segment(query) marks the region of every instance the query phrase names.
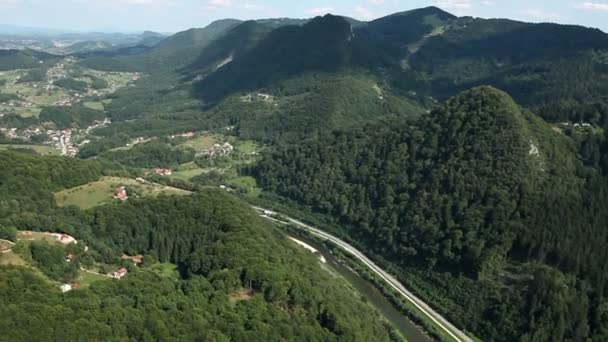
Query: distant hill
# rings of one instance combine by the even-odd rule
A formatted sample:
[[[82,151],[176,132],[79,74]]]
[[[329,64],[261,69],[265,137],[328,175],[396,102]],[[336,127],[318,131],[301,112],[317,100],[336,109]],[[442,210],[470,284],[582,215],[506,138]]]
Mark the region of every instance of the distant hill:
[[[0,71],[4,71],[18,69],[29,69],[38,67],[46,62],[58,58],[55,56],[47,53],[31,50],[0,50]]]
[[[207,99],[218,99],[235,91],[250,90],[270,85],[274,82],[304,73],[313,71],[326,72],[336,72],[361,67],[369,67],[377,65],[382,65],[385,60],[355,35],[351,24],[341,17],[327,15],[323,17],[318,17],[302,26],[285,26],[272,31],[253,48],[242,56],[223,68],[218,70],[196,85],[197,92]]]

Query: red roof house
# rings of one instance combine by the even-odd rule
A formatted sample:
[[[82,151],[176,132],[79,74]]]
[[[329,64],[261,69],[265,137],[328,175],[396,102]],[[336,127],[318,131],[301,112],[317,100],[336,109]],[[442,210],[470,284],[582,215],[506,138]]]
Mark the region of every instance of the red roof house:
[[[122,201],[126,201],[128,199],[128,195],[125,187],[124,186],[122,187],[117,188],[114,197],[116,199],[118,199]]]
[[[121,268],[112,274],[113,277],[117,279],[121,279],[122,278],[128,274],[128,271],[125,267]]]

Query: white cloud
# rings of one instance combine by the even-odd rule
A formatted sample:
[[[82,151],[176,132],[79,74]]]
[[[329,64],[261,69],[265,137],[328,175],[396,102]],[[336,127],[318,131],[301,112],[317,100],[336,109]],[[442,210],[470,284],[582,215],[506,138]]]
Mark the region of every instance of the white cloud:
[[[239,6],[242,7],[240,8],[247,10],[256,11],[265,9],[265,7],[261,5],[257,4],[249,3],[245,3]]]
[[[369,0],[370,3],[374,5],[383,5],[385,2],[385,0]]]
[[[447,11],[451,11],[458,15],[470,15],[473,8],[472,0],[437,0],[435,5]]]
[[[306,10],[306,12],[307,14],[317,16],[326,14],[334,11],[334,8],[332,7],[321,7],[317,8],[313,8]]]
[[[205,11],[215,11],[221,9],[228,8],[232,6],[232,1],[230,0],[209,0],[202,6],[202,10]]]
[[[584,2],[580,2],[582,3],[577,3],[573,6],[578,9],[588,10],[601,11],[608,11],[608,3],[604,3]]]
[[[536,9],[528,9],[522,12],[523,15],[528,18],[536,20],[550,20],[561,19],[563,15],[557,14],[559,13],[545,11],[544,9],[538,9],[534,8]]]
[[[357,6],[352,10],[352,14],[355,18],[367,20],[373,19],[375,15],[372,11],[365,7],[361,6]]]

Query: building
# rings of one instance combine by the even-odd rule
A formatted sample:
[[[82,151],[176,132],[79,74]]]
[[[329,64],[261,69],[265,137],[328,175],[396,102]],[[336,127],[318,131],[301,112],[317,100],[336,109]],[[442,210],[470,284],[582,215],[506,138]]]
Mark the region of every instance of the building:
[[[67,255],[65,261],[68,263],[70,263],[75,259],[75,255],[71,253]]]
[[[72,290],[72,285],[68,284],[64,284],[60,286],[60,288],[62,292],[63,293],[64,293],[68,292]]]
[[[121,279],[128,274],[128,270],[127,269],[123,267],[116,271],[111,274],[111,276],[117,279]]]
[[[116,189],[115,194],[113,197],[113,198],[118,199],[122,201],[126,201],[128,199],[128,195],[126,189],[127,188],[123,186]]]
[[[76,243],[76,239],[71,236],[67,234],[55,234],[56,237],[58,242],[65,245],[68,245],[72,243]]]
[[[124,254],[123,254],[121,258],[123,260],[131,260],[135,266],[139,265],[143,263],[143,255],[139,255],[131,256]]]
[[[155,168],[154,171],[155,174],[162,176],[168,176],[172,175],[172,170],[168,169],[159,168]]]

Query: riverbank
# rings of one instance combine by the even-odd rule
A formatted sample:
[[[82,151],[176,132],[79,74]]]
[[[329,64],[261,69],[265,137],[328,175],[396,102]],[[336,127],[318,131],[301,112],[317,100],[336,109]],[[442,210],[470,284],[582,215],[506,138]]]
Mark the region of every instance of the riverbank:
[[[430,342],[434,340],[426,331],[412,321],[392,304],[380,290],[373,284],[364,278],[351,267],[342,261],[333,252],[326,244],[303,231],[290,228],[291,227],[281,225],[281,229],[285,230],[289,237],[294,238],[303,242],[317,250],[319,255],[323,255],[327,262],[321,266],[342,279],[351,287],[354,295],[361,296],[362,299],[380,313],[391,327],[401,338],[410,342]]]
[[[344,250],[366,266],[368,270],[372,272],[396,292],[403,299],[418,310],[421,319],[427,321],[440,332],[442,337],[448,341],[471,342],[474,340],[464,332],[453,325],[449,321],[434,310],[426,303],[409,291],[396,279],[373,262],[361,252],[351,245],[333,235],[297,220],[272,211],[270,210],[254,206],[261,216],[271,221],[286,225],[292,225],[296,228],[304,230],[322,239],[327,240]]]

